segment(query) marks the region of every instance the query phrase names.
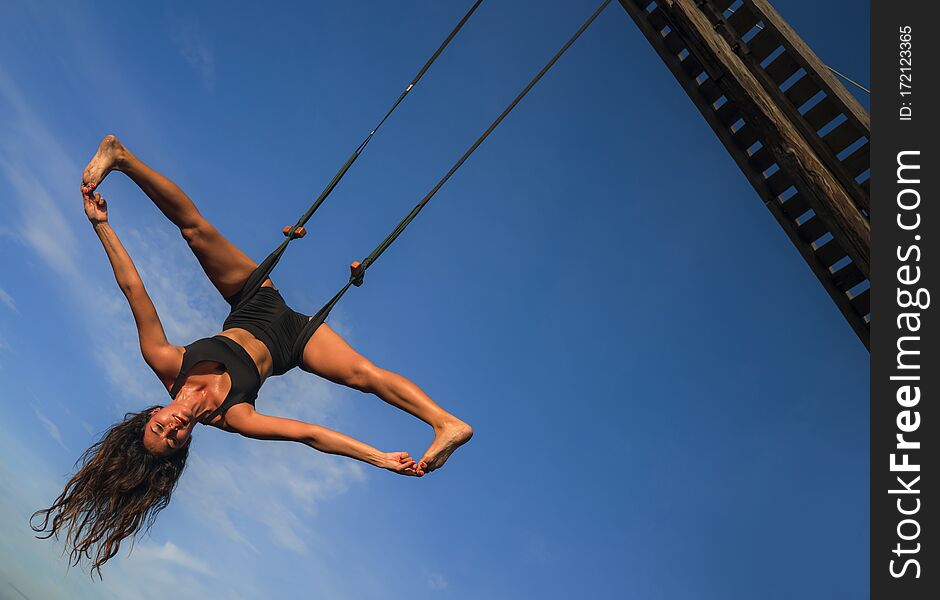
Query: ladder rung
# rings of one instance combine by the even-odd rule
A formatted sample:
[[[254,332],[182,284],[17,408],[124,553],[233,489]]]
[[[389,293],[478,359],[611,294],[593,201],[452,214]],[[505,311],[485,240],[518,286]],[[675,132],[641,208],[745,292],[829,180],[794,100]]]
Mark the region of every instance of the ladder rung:
[[[765,27],[747,43],[752,55],[760,62],[767,58],[776,48],[780,46],[780,41],[773,31]]]
[[[842,164],[853,178],[857,176],[870,167],[870,144],[866,142],[842,161]]]
[[[821,219],[817,215],[813,215],[810,219],[798,226],[797,230],[802,239],[807,242],[811,243],[823,236],[828,231]]]
[[[686,47],[684,42],[676,32],[672,31],[663,38],[663,42],[667,50],[673,55],[678,55]]]
[[[727,19],[729,23],[734,29],[738,36],[743,36],[749,32],[758,21],[758,17],[750,10],[747,4],[743,4]]]
[[[658,7],[653,12],[649,14],[647,18],[653,27],[655,31],[660,32],[668,25],[668,21],[664,12]]]
[[[850,262],[831,275],[831,278],[833,282],[840,291],[845,292],[865,280],[865,278],[854,262]]]
[[[870,313],[870,288],[869,288],[850,300],[853,307],[857,311],[859,315],[863,316]]]
[[[827,269],[847,255],[847,253],[841,245],[837,243],[835,239],[831,239],[826,244],[815,250],[815,256]]]
[[[741,118],[741,113],[737,105],[733,102],[729,100],[716,111],[716,115],[718,119],[725,127],[729,127]]]
[[[814,131],[818,131],[839,115],[839,109],[830,97],[826,96],[803,115],[804,119],[808,122]]]
[[[838,154],[850,145],[855,142],[864,135],[856,127],[851,121],[847,120],[836,127],[824,136],[824,141],[834,154]]]
[[[695,79],[704,69],[699,61],[693,56],[690,53],[680,64],[683,70],[690,78]]]
[[[710,78],[702,82],[698,89],[705,101],[711,104],[718,100],[723,94],[722,90],[714,80]]]
[[[788,175],[783,169],[780,169],[766,179],[766,183],[773,196],[777,196],[793,185],[792,181]]]
[[[743,151],[744,151],[758,141],[758,130],[749,123],[745,123],[740,129],[733,134],[732,138],[736,146]]]
[[[784,51],[765,68],[765,71],[778,86],[782,84],[800,68],[799,64],[793,59],[789,52]]]
[[[817,94],[821,89],[818,85],[808,74],[804,74],[800,79],[787,89],[785,93],[786,97],[793,103],[794,107],[798,108],[811,98]]]
[[[777,161],[770,150],[766,146],[761,148],[751,156],[749,158],[749,162],[754,169],[760,173],[762,173]]]
[[[799,193],[797,193],[781,205],[783,211],[788,217],[795,220],[807,212],[810,208],[809,206]]]

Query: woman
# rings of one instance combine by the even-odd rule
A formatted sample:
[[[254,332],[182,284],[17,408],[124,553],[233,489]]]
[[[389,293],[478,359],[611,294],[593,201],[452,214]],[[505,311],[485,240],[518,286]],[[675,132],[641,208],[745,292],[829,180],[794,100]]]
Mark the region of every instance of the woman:
[[[106,136],[83,174],[82,191],[85,212],[104,247],[121,290],[127,298],[137,326],[142,356],[171,396],[172,402],[127,415],[81,456],[80,468],[51,507],[37,512],[35,530],[47,537],[64,533],[73,564],[77,564],[83,555],[93,559],[93,569],[98,569],[118,552],[121,541],[148,526],[166,505],[183,470],[193,432],[200,423],[255,439],[298,441],[323,452],[351,457],[399,474],[419,477],[442,466],[454,451],[472,437],[472,428],[440,407],[415,384],[396,374],[377,367],[360,355],[326,324],[320,325],[305,344],[293,344],[309,318],[288,308],[269,278],[249,299],[242,298],[243,286],[257,265],[206,221],[189,197],[176,185],[140,161],[113,136]],[[168,343],[159,317],[129,256],[109,224],[106,201],[95,190],[110,171],[122,171],[136,183],[179,230],[215,287],[233,307],[219,334],[181,347]],[[314,424],[262,414],[253,406],[258,390],[267,377],[281,375],[295,366],[355,389],[371,393],[433,426],[436,437],[419,462],[404,452],[382,452],[362,442]]]

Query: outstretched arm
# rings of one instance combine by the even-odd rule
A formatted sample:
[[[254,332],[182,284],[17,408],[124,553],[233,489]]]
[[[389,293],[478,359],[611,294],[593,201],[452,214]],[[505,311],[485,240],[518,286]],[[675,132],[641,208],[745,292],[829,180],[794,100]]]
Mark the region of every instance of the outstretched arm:
[[[105,249],[117,282],[128,301],[136,323],[141,351],[144,359],[161,379],[172,379],[179,367],[180,355],[179,348],[168,343],[165,333],[156,310],[130,257],[117,236],[108,223],[107,205],[100,193],[93,196],[83,195],[85,211]]]
[[[405,452],[384,453],[373,447],[343,434],[321,426],[300,421],[266,415],[255,411],[246,411],[228,418],[228,425],[243,436],[257,439],[301,442],[322,452],[350,457],[403,475],[420,476],[415,468],[415,461]]]

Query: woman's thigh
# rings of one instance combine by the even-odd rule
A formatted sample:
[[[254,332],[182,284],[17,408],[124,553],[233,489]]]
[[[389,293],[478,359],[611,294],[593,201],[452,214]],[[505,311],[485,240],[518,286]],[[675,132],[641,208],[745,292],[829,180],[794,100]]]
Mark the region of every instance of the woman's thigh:
[[[213,226],[207,220],[195,227],[183,231],[183,235],[209,279],[223,297],[229,297],[240,291],[248,277],[257,267],[256,263],[236,246],[230,242]]]
[[[334,382],[356,388],[362,387],[361,380],[373,366],[369,361],[355,350],[340,336],[325,323],[318,327],[305,346],[302,359],[301,368]]]

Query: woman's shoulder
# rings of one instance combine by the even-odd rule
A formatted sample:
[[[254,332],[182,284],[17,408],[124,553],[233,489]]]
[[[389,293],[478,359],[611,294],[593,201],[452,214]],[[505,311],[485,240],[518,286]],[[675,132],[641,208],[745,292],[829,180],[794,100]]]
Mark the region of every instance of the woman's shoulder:
[[[148,364],[160,380],[169,390],[173,385],[182,368],[185,347],[169,344],[154,353],[149,357]]]
[[[239,402],[228,407],[222,413],[218,415],[210,422],[204,424],[218,428],[226,432],[244,434],[246,427],[250,424],[253,417],[257,414],[254,405],[249,402]]]

